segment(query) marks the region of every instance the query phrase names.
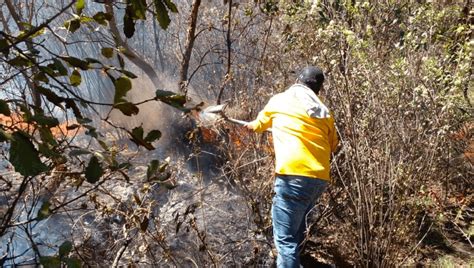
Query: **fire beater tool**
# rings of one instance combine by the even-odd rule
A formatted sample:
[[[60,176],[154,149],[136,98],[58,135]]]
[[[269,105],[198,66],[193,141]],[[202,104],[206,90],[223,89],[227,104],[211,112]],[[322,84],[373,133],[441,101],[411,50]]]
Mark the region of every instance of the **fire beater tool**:
[[[214,124],[218,121],[223,119],[223,120],[234,123],[240,125],[245,126],[248,122],[246,121],[230,118],[225,115],[224,111],[225,107],[226,109],[227,103],[223,104],[217,105],[207,107],[199,111],[198,117],[200,121],[206,125],[210,125]]]
[[[249,122],[232,118],[229,118],[224,112],[225,109],[227,105],[227,103],[218,105],[210,106],[209,106],[201,110],[198,115],[199,120],[206,125],[212,125],[216,123],[216,122],[220,120],[224,120],[232,123],[244,126],[249,123]],[[271,129],[266,130],[271,132]]]

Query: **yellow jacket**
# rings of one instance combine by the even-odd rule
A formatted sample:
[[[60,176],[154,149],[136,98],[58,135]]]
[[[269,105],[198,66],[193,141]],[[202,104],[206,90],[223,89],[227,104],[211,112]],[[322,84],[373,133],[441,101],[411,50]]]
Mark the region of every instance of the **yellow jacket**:
[[[314,118],[309,116],[304,104],[299,97],[287,92],[294,87],[290,87],[290,89],[282,93],[273,96],[265,107],[258,115],[254,121],[250,122],[250,126],[257,132],[262,132],[268,128],[272,129],[273,140],[275,153],[276,163],[275,173],[283,175],[296,175],[322,179],[330,181],[330,154],[335,151],[338,144],[338,138],[333,117],[315,94],[311,91],[311,97],[316,99],[327,111],[327,116],[322,118]],[[302,85],[294,85],[304,87],[308,90],[310,89]]]

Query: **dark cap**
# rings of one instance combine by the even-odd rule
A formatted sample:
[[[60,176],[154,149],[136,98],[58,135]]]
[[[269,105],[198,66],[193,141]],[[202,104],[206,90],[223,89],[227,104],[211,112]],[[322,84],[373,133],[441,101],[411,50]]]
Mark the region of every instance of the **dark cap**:
[[[304,84],[310,88],[317,94],[318,94],[321,87],[324,81],[324,75],[323,71],[319,68],[314,66],[309,66],[304,68],[301,72],[298,77],[298,81]]]

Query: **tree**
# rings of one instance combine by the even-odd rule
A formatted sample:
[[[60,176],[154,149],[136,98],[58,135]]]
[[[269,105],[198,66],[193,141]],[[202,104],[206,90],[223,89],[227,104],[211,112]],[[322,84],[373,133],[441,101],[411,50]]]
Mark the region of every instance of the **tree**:
[[[228,116],[251,120],[271,96],[283,90],[294,81],[296,72],[306,64],[318,65],[326,71],[324,100],[334,112],[344,149],[332,161],[334,183],[329,190],[309,232],[307,251],[312,256],[321,255],[341,266],[378,266],[403,265],[420,259],[429,265],[427,256],[439,256],[442,249],[455,250],[458,245],[471,246],[470,207],[472,200],[472,160],[471,145],[472,95],[469,90],[472,73],[472,18],[467,3],[432,3],[401,1],[192,1],[146,0],[53,2],[6,0],[0,4],[0,132],[2,172],[0,176],[0,251],[0,264],[18,263],[24,251],[34,252],[35,262],[48,266],[107,265],[141,264],[187,266],[265,265],[271,263],[272,235],[269,226],[273,167],[270,135],[255,136],[238,127],[217,123],[210,128],[193,129],[186,134],[193,142],[191,158],[201,155],[213,155],[212,161],[197,164],[199,173],[185,175],[186,167],[179,169],[151,151],[145,163],[137,163],[136,155],[119,142],[109,138],[116,129],[141,148],[152,150],[162,133],[145,125],[119,125],[113,116],[120,113],[130,123],[147,109],[140,104],[165,103],[186,112],[194,107],[183,107],[187,99],[210,102],[228,102]],[[66,217],[77,226],[83,224],[80,234],[47,249],[34,234],[36,225],[47,222],[53,216]],[[146,100],[138,86],[139,99],[133,99],[131,87],[142,77],[151,78],[156,94]],[[209,218],[220,218],[226,201],[238,203],[238,211],[232,212],[230,225],[215,227]],[[196,189],[186,184],[185,195],[157,196],[175,185],[176,176],[195,183]],[[16,247],[14,255],[10,240],[21,235],[29,248]],[[205,181],[200,171],[208,165],[220,171]],[[162,214],[170,218],[172,230],[162,229]],[[100,225],[101,233],[88,235],[88,224]],[[173,214],[156,213],[165,205],[174,206]],[[132,188],[126,197],[116,195],[114,191],[123,191],[124,184]],[[219,188],[231,189],[231,194],[223,195]],[[211,197],[217,197],[216,204],[205,203]],[[163,199],[175,197],[171,205]],[[167,126],[176,120],[166,118]],[[182,146],[190,147],[190,140]],[[443,237],[457,242],[443,241]]]
[[[21,5],[9,0],[0,5],[0,17],[4,28],[0,33],[0,67],[2,75],[0,79],[1,92],[0,109],[2,120],[0,127],[0,141],[7,146],[8,152],[2,156],[2,161],[8,161],[16,171],[0,177],[8,189],[7,209],[1,211],[0,234],[4,242],[10,230],[22,228],[29,237],[37,260],[47,267],[62,262],[72,267],[79,260],[67,257],[73,248],[69,242],[59,247],[59,253],[53,256],[43,256],[31,234],[31,224],[44,219],[68,206],[84,199],[109,180],[128,180],[131,163],[120,155],[97,127],[99,119],[111,128],[119,128],[127,133],[132,142],[149,150],[155,149],[153,143],[162,137],[160,130],[151,130],[146,134],[141,126],[129,130],[116,125],[97,111],[97,107],[107,107],[111,111],[115,109],[127,116],[139,114],[139,105],[148,102],[159,101],[186,112],[184,97],[169,91],[157,89],[155,97],[134,103],[128,101],[126,97],[131,88],[131,80],[137,76],[127,70],[121,55],[126,57],[143,69],[152,68],[140,59],[126,44],[116,26],[115,12],[124,10],[123,23],[123,32],[127,38],[133,37],[136,21],[145,20],[149,13],[165,30],[170,23],[169,12],[178,12],[175,4],[168,0],[145,1],[141,0],[129,0],[123,3],[104,2],[104,10],[91,13],[83,0],[73,1],[56,7],[48,5]],[[102,60],[91,57],[80,58],[68,53],[73,44],[62,38],[58,32],[66,31],[73,36],[79,30],[93,32],[97,27],[110,27],[115,41],[115,46],[102,48]],[[115,88],[113,99],[110,103],[86,98],[76,89],[82,84],[85,72],[102,72]],[[171,188],[163,164],[154,159],[149,167],[148,179]],[[56,190],[64,184],[74,184],[82,189],[79,195],[59,201],[54,198]],[[25,202],[31,206],[24,221],[17,217],[23,212],[20,208]],[[23,254],[1,256],[0,263],[10,263]],[[104,62],[115,55],[119,60],[118,67]],[[65,49],[56,49],[47,45],[52,38]],[[86,109],[93,111],[96,115],[92,119],[85,115]],[[148,73],[157,87],[159,85],[152,72]],[[135,228],[146,230],[142,220]],[[81,142],[86,142],[90,146],[82,147]],[[97,8],[98,4],[90,3]]]

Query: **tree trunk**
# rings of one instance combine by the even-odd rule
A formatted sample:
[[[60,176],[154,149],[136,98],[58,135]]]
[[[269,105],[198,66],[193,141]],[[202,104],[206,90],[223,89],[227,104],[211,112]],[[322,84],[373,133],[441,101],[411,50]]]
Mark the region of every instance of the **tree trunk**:
[[[22,71],[22,75],[23,75],[27,84],[31,91],[34,105],[39,108],[41,107],[41,96],[37,90],[37,82],[29,78],[30,74],[30,73],[26,71]],[[5,0],[6,5],[9,11],[19,30],[24,31],[25,31],[25,28],[19,15],[16,11],[16,8],[11,1],[12,0]],[[33,46],[32,43],[26,40],[25,42],[28,50],[31,51],[33,50]],[[35,74],[39,72],[38,68],[34,65],[31,70],[32,70],[32,74]]]
[[[144,71],[146,75],[150,78],[155,88],[160,88],[160,82],[157,74],[152,66],[142,58],[130,47],[128,45],[122,38],[118,29],[115,19],[113,8],[110,0],[105,3],[106,12],[112,15],[112,19],[110,20],[109,25],[111,31],[116,45],[121,46],[126,50],[123,53],[128,59],[138,67]]]
[[[194,0],[192,5],[190,17],[189,18],[186,43],[180,70],[179,83],[180,88],[186,95],[187,91],[187,84],[189,64],[194,44],[196,38],[195,33],[196,27],[199,8],[200,4],[201,4],[201,0]]]
[[[226,36],[227,54],[227,63],[226,74],[225,76],[217,97],[217,104],[220,104],[223,94],[225,88],[228,83],[232,81],[231,68],[231,50],[232,46],[231,35],[232,10],[232,6],[233,2],[232,0],[228,0],[228,21],[227,25],[228,27]]]
[[[161,48],[159,42],[159,33],[157,29],[156,20],[153,20],[153,26],[155,42],[155,55],[154,66],[158,65],[157,64],[157,62],[159,59],[160,66],[159,66],[161,71],[163,72],[164,70],[164,57],[163,57]],[[157,61],[156,56],[158,56],[158,59]]]

